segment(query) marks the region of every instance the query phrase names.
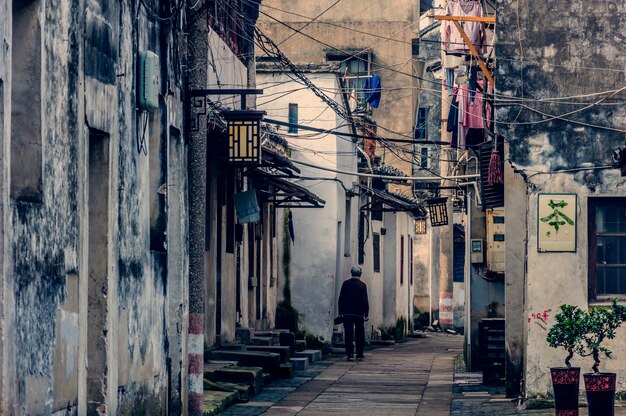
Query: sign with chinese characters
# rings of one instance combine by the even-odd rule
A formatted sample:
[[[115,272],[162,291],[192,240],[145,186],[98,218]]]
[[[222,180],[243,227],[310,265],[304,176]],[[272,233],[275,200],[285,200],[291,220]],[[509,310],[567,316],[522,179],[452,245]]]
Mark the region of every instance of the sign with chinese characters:
[[[538,199],[538,252],[575,252],[577,248],[576,240],[577,238],[577,195],[573,194],[539,194]]]

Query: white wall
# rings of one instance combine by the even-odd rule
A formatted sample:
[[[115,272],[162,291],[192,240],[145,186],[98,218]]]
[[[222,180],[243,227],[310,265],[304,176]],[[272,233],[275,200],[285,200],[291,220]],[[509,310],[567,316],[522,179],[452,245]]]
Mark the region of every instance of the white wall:
[[[344,255],[345,212],[346,194],[338,179],[347,189],[352,187],[353,176],[332,173],[296,164],[301,170],[301,176],[323,179],[295,181],[326,201],[324,209],[292,209],[295,237],[291,250],[291,283],[292,305],[301,315],[300,328],[330,341],[333,329],[333,320],[336,313],[337,288],[348,274],[352,263],[356,263],[356,234],[358,227],[357,209],[359,200],[353,198],[351,204],[350,258]],[[325,129],[334,129],[344,124],[331,109],[310,91],[283,74],[259,73],[257,75],[258,87],[264,89],[264,95],[258,99],[258,108],[267,111],[267,117],[287,122],[289,103],[298,103],[298,123]],[[287,139],[292,150],[291,158],[327,168],[355,171],[356,167],[354,145],[350,139],[301,130],[296,134],[287,134],[287,128],[282,128],[278,131]],[[319,87],[326,91],[339,89],[336,74],[308,74],[309,78]],[[285,279],[283,271],[279,266],[279,286],[281,289]],[[278,245],[279,265],[282,260],[283,250],[280,241]],[[282,225],[283,211],[278,211],[278,222]],[[349,132],[348,127],[340,127],[340,131]],[[289,238],[281,231],[282,238]],[[285,92],[292,92],[283,97]],[[334,97],[339,102],[341,97]]]
[[[408,323],[412,322],[413,316],[413,296],[414,290],[410,281],[410,267],[409,248],[410,240],[414,235],[414,224],[412,216],[406,213],[385,213],[384,226],[386,230],[385,240],[384,261],[384,312],[383,323],[384,327],[395,326],[399,317],[404,317]],[[403,279],[401,284],[401,236],[404,236],[404,262],[402,270]]]
[[[541,193],[576,193],[578,197],[577,222],[577,251],[570,253],[538,253],[537,248],[537,193],[533,192],[529,194],[527,219],[528,237],[527,250],[528,254],[525,317],[526,346],[525,351],[525,376],[528,395],[543,393],[552,388],[548,368],[563,365],[565,355],[562,350],[550,348],[546,341],[547,330],[555,323],[554,316],[562,304],[578,305],[585,310],[589,308],[588,297],[588,198],[604,196],[624,196],[625,192],[615,184],[625,183],[624,178],[619,178],[619,171],[612,170],[599,173],[605,186],[592,193],[585,187],[576,182],[572,176],[560,175],[557,180],[542,182]],[[618,329],[616,338],[607,342],[607,348],[614,352],[613,359],[602,358],[601,371],[612,371],[618,373],[618,391],[626,389],[626,342],[626,327]],[[589,372],[594,361],[590,358],[583,359],[577,356],[572,361],[573,366],[581,367],[581,372]],[[546,312],[549,316],[546,322],[533,318],[533,314],[542,314]]]

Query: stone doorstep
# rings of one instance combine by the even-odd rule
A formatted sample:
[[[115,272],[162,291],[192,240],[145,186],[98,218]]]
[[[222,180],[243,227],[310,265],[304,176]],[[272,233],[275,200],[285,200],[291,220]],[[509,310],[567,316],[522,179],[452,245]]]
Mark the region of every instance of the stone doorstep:
[[[309,359],[306,357],[293,357],[295,358],[290,358],[290,361],[296,371],[305,370],[309,369],[308,368]]]
[[[280,369],[278,373],[278,377],[284,379],[292,379],[294,376],[294,369],[292,364],[290,363],[281,363],[280,365]]]
[[[322,354],[321,350],[305,350],[303,351],[299,351],[295,353],[295,357],[301,357],[308,358],[311,363],[322,360]]]
[[[206,390],[203,394],[203,416],[211,416],[216,415],[221,412],[227,407],[235,403],[237,394],[238,393],[232,392],[210,391]]]
[[[294,345],[296,351],[302,351],[306,350],[306,340],[296,340]]]
[[[272,346],[274,343],[274,338],[271,336],[268,337],[252,336],[246,344],[248,345],[261,346]]]
[[[205,378],[215,382],[223,382],[239,384],[245,384],[250,386],[253,394],[257,394],[261,392],[264,384],[264,375],[261,367],[230,367],[219,369],[209,373],[205,373]]]
[[[271,345],[273,346],[246,346],[246,351],[255,351],[270,352],[280,354],[281,363],[288,363],[291,356],[291,351],[289,346]]]
[[[204,390],[207,391],[236,392],[236,401],[239,403],[243,403],[248,402],[253,395],[253,386],[246,384],[241,384],[226,382],[215,382],[204,378]]]
[[[216,351],[212,351],[209,356],[210,359],[237,361],[241,366],[262,367],[264,372],[274,373],[279,371],[280,359],[280,354],[270,352],[258,351],[222,351],[218,350]]]

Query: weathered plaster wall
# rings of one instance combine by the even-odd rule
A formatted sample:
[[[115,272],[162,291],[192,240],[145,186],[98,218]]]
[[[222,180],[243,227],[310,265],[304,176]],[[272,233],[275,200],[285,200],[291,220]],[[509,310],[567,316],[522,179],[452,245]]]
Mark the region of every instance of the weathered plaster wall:
[[[412,323],[413,311],[413,290],[410,280],[409,242],[414,230],[413,219],[409,214],[400,212],[398,213],[385,213],[384,220],[384,227],[387,233],[383,238],[385,246],[383,260],[384,278],[383,327],[395,326],[398,319],[402,317]],[[401,258],[401,248],[405,249],[403,254],[404,260],[402,265]],[[404,238],[404,246],[401,242],[402,237]]]
[[[431,244],[432,232],[424,235],[416,235],[413,261],[414,263],[414,305],[416,309],[416,318],[421,314],[426,313],[430,313],[430,284]]]
[[[336,174],[296,164],[304,177],[317,178],[326,178],[331,180],[307,180],[299,182],[327,202],[323,209],[291,209],[296,238],[291,249],[291,284],[292,304],[301,315],[301,329],[322,337],[327,340],[331,339],[336,308],[336,297],[342,281],[349,276],[350,267],[356,263],[357,201],[356,197],[351,199],[350,208],[351,221],[349,237],[350,256],[346,257],[345,243],[346,195],[340,183],[335,178],[349,189],[354,179],[348,175]],[[288,103],[297,103],[299,122],[323,129],[335,129],[340,123],[335,114],[327,108],[325,104],[311,92],[303,89],[278,99],[283,93],[294,90],[294,82],[284,74],[257,72],[258,84],[265,92],[265,97],[258,97],[258,108],[267,111],[267,117],[288,122]],[[356,169],[356,157],[351,140],[333,135],[323,136],[318,140],[311,140],[306,137],[310,132],[300,130],[297,134],[288,134],[286,128],[278,130],[285,136],[292,150],[291,158],[331,169],[352,170]],[[339,88],[336,74],[317,73],[308,75],[313,82],[321,88],[330,91]],[[283,235],[278,237],[279,259],[283,257],[282,238],[289,238]],[[284,284],[285,274],[279,270],[279,289]],[[282,224],[283,210],[278,210],[277,218]],[[346,131],[348,127],[342,127],[339,131]]]
[[[524,309],[524,299],[526,276],[525,270],[526,252],[526,232],[516,232],[506,234],[505,271],[505,312],[506,326],[505,337],[506,359],[506,377],[507,395],[512,398],[520,393],[520,382],[523,377],[525,332],[526,324]],[[526,185],[522,176],[514,173],[510,164],[505,164],[505,203],[506,207],[505,218],[507,229],[518,230],[526,230],[528,226],[526,212],[528,208],[527,204]]]
[[[559,305],[565,303],[588,307],[587,291],[588,287],[587,206],[589,197],[626,195],[623,178],[614,170],[595,170],[547,175],[537,172],[609,165],[612,151],[624,143],[623,131],[626,126],[624,92],[616,91],[625,85],[626,51],[618,46],[626,42],[626,34],[613,28],[623,27],[626,21],[620,2],[610,1],[597,4],[581,1],[536,2],[504,0],[498,3],[497,18],[497,92],[505,95],[533,99],[525,104],[535,111],[516,105],[500,106],[497,111],[498,131],[509,140],[510,160],[514,167],[526,171],[528,189],[526,224],[518,224],[516,229],[507,228],[507,233],[528,233],[527,248],[526,302],[524,306],[526,337],[524,358],[526,386],[529,394],[544,393],[550,388],[548,368],[562,363],[562,352],[548,348],[545,336]],[[537,253],[537,193],[574,193],[578,195],[577,251],[573,253]],[[604,362],[603,367],[609,370],[624,369],[626,351],[623,346],[624,330],[620,330],[616,341],[610,344],[615,350],[615,359]],[[538,98],[579,97],[568,99],[579,104],[567,104],[565,100],[538,102]],[[539,123],[544,117],[537,112],[554,115],[566,114],[563,120],[548,117],[549,121]],[[545,313],[549,316],[546,323],[533,318],[532,314]],[[587,370],[591,364],[575,359],[573,363]],[[625,382],[622,373],[618,389],[624,390]],[[507,199],[507,217],[509,205],[521,203]],[[550,25],[546,26],[544,18],[550,15]],[[517,290],[514,296],[522,296]]]
[[[41,32],[41,84],[32,86],[41,90],[41,139],[41,165],[43,173],[41,202],[12,199],[5,213],[6,243],[3,247],[3,287],[12,293],[4,292],[3,307],[11,307],[13,297],[15,314],[3,315],[2,330],[13,334],[2,347],[3,378],[11,387],[2,390],[3,414],[49,414],[60,410],[69,414],[102,411],[121,414],[166,413],[168,378],[181,378],[181,362],[168,366],[169,346],[182,345],[184,333],[167,332],[168,323],[184,328],[186,304],[183,292],[168,298],[167,286],[171,279],[185,280],[185,268],[169,273],[166,262],[181,265],[186,255],[186,208],[183,204],[171,218],[171,236],[178,236],[176,254],[150,252],[150,211],[148,202],[152,199],[148,158],[136,149],[141,119],[136,111],[136,51],[150,49],[161,55],[161,29],[142,16],[135,20],[128,2],[57,2],[35,1]],[[9,147],[11,126],[10,75],[12,47],[20,41],[11,36],[11,7],[2,2],[3,53],[0,77],[3,81],[6,127],[3,131],[2,149]],[[167,119],[164,104],[155,113],[163,141],[169,142],[169,124],[182,130],[181,101],[167,98],[173,117]],[[186,188],[186,173],[181,171],[171,186],[180,189]],[[180,158],[185,146],[176,142],[171,154]],[[178,315],[168,315],[167,300],[177,305]],[[11,154],[2,159],[2,172],[9,170]],[[180,385],[172,384],[172,395],[181,395]],[[160,62],[163,67],[174,64],[165,55]],[[159,133],[146,129],[145,138]],[[135,38],[139,31],[143,35],[139,45]],[[92,252],[95,243],[105,250]],[[97,269],[98,279],[88,274]]]

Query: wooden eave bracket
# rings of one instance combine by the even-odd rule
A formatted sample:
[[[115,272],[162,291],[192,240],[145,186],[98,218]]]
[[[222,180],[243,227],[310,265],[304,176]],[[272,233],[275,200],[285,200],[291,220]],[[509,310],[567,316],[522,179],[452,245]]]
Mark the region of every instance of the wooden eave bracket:
[[[441,20],[452,21],[464,40],[471,53],[477,60],[479,66],[490,84],[495,88],[495,83],[491,74],[475,48],[459,22],[463,21],[467,21],[489,23],[495,23],[495,17],[483,17],[461,16],[435,16],[435,20]]]

